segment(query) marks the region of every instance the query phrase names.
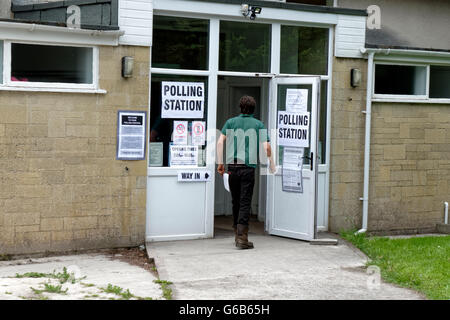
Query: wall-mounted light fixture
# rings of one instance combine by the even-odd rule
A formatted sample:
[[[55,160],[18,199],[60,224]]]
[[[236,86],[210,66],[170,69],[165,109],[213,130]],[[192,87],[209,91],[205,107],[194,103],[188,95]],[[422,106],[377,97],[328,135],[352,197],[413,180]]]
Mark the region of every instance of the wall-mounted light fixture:
[[[242,4],[241,7],[241,13],[242,13],[244,17],[249,17],[251,21],[256,19],[256,15],[261,13],[262,9],[261,7],[257,7],[251,6],[247,4]]]
[[[362,74],[360,69],[359,69],[353,68],[355,69],[351,69],[351,86],[354,88],[358,87],[361,85],[362,79]]]
[[[133,73],[134,63],[134,58],[129,56],[126,56],[122,58],[122,77],[127,78],[128,78],[132,77]]]

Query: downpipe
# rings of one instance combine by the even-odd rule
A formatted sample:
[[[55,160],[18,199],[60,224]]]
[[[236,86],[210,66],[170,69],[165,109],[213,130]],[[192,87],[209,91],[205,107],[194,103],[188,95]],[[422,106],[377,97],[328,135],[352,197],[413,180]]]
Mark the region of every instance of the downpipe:
[[[448,206],[449,206],[448,202],[444,202],[444,223],[447,224],[448,224]]]
[[[369,52],[368,57],[368,65],[366,99],[366,110],[364,111],[365,115],[365,135],[364,158],[364,178],[363,197],[359,199],[363,201],[362,224],[362,228],[355,233],[357,234],[367,233],[368,223],[368,216],[369,194],[369,181],[370,159],[370,149],[371,127],[371,118],[372,98],[373,76],[373,70],[374,52]]]

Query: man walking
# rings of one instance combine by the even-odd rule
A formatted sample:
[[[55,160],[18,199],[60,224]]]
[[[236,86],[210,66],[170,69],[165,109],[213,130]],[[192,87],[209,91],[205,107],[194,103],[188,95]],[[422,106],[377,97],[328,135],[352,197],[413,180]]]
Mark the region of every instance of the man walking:
[[[233,214],[233,226],[235,233],[235,246],[241,249],[250,249],[254,247],[252,242],[248,241],[249,222],[253,191],[255,180],[255,169],[258,163],[260,141],[262,142],[264,150],[270,162],[270,170],[273,174],[276,170],[271,153],[271,148],[267,131],[263,123],[253,117],[256,106],[256,102],[254,98],[250,96],[243,96],[240,100],[241,115],[227,120],[223,128],[217,144],[218,168],[218,173],[223,175],[225,171],[225,167],[223,163],[223,149],[225,141],[227,142],[227,151],[226,164],[228,165],[230,192],[231,190]]]

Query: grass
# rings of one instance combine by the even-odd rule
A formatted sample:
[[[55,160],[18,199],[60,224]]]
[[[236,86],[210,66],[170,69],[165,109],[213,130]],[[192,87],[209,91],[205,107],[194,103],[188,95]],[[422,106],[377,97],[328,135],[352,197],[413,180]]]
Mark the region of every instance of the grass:
[[[30,287],[35,294],[42,298],[47,298],[41,294],[45,292],[47,293],[64,294],[67,294],[68,288],[67,288],[64,290],[62,290],[62,285],[53,285],[49,283],[45,283],[44,285],[44,289],[41,290]]]
[[[375,265],[380,268],[382,277],[385,281],[416,290],[424,294],[427,298],[437,300],[446,300],[450,299],[450,236],[434,237],[416,237],[405,239],[392,239],[381,237],[368,237],[364,234],[355,234],[355,231],[340,232],[342,237],[349,241],[368,256],[371,260],[367,265]]]
[[[111,293],[121,297],[122,299],[126,300],[130,300],[131,298],[135,298],[135,296],[128,290],[130,289],[124,290],[123,288],[109,284],[108,284],[107,288],[103,288],[103,291],[106,293]]]
[[[73,284],[78,280],[82,280],[87,277],[85,277],[78,279],[76,279],[73,273],[68,273],[66,267],[64,267],[62,272],[55,273],[57,272],[53,270],[53,273],[44,273],[30,272],[22,274],[16,274],[15,278],[47,278],[58,279],[61,284],[63,284],[67,282],[69,282]]]
[[[152,282],[159,284],[160,284],[163,293],[163,297],[167,300],[171,300],[172,298],[172,290],[169,286],[173,283],[165,280],[155,280]]]

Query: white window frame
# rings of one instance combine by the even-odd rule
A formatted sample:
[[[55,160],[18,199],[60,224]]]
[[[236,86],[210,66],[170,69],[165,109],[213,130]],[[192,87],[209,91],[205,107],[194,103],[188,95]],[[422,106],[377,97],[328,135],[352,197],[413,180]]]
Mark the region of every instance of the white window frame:
[[[373,96],[376,100],[376,98],[384,98],[397,100],[398,99],[402,100],[408,99],[421,100],[428,99],[429,95],[429,74],[430,70],[429,65],[425,64],[415,63],[399,63],[387,61],[378,61],[374,63],[374,67],[372,87]],[[399,94],[379,94],[375,93],[375,87],[376,71],[378,65],[389,65],[398,66],[421,67],[425,67],[426,71],[425,76],[425,94],[421,95],[422,94],[403,95]]]
[[[450,64],[431,59],[428,62],[426,58],[419,62],[417,59],[412,59],[409,62],[407,58],[403,59],[396,57],[389,59],[390,58],[376,59],[374,62],[374,69],[372,81],[372,88],[370,88],[372,95],[372,102],[382,102],[405,103],[415,103],[438,104],[450,104],[450,98],[430,98],[429,94],[430,92],[430,72],[431,66],[445,66],[450,67]],[[378,94],[375,93],[376,66],[380,64],[383,65],[392,65],[413,66],[426,67],[426,95],[400,95]]]
[[[64,43],[52,43],[31,41],[13,40],[3,40],[3,83],[0,84],[0,91],[33,91],[56,92],[72,92],[95,93],[106,93],[106,90],[99,90],[99,51],[98,46]],[[76,47],[91,48],[93,56],[92,67],[92,84],[63,83],[61,82],[27,82],[11,81],[11,69],[12,55],[11,46],[13,43],[28,44],[42,45],[60,47]]]

